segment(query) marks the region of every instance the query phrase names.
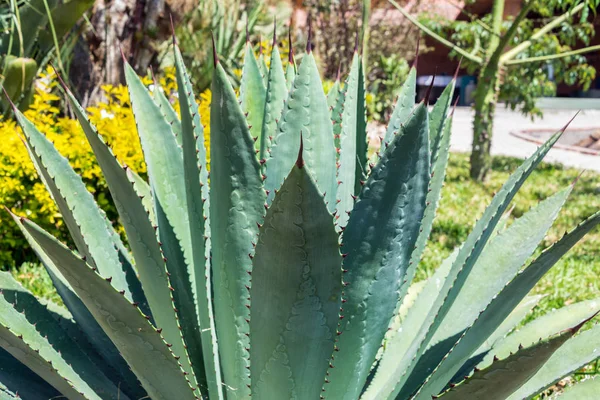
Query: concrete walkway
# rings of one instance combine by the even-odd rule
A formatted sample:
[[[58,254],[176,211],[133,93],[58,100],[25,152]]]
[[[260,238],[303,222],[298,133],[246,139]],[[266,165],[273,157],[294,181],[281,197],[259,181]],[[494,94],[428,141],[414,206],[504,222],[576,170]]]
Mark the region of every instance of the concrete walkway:
[[[537,119],[533,122],[518,112],[514,112],[503,107],[499,107],[496,114],[492,147],[492,155],[504,155],[522,158],[528,157],[537,149],[538,145],[534,143],[518,138],[510,134],[511,131],[520,131],[528,129],[541,129],[560,130],[577,112],[573,110],[545,110],[543,119]],[[451,150],[459,152],[471,152],[473,112],[471,108],[461,107],[456,110],[454,119],[451,146]],[[552,149],[545,158],[546,162],[560,163],[566,166],[589,170],[600,171],[600,156],[583,154],[578,152],[559,149]],[[575,128],[587,128],[600,127],[600,110],[582,110],[569,127]]]

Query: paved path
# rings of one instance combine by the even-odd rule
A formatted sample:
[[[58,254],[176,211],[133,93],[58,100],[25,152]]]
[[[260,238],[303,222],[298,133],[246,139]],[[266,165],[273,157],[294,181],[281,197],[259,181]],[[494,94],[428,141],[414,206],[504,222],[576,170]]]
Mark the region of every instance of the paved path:
[[[519,131],[527,129],[543,129],[560,130],[577,112],[573,110],[546,110],[543,119],[537,119],[533,122],[519,113],[508,110],[500,106],[496,114],[492,148],[492,155],[504,155],[522,158],[530,156],[539,145],[516,137],[510,134],[511,131]],[[461,152],[470,152],[472,140],[472,126],[473,112],[471,108],[461,107],[456,110],[452,133],[451,150]],[[600,171],[600,156],[582,154],[578,152],[559,149],[553,149],[546,155],[545,161],[588,170]],[[569,127],[577,128],[600,127],[600,110],[582,110]]]

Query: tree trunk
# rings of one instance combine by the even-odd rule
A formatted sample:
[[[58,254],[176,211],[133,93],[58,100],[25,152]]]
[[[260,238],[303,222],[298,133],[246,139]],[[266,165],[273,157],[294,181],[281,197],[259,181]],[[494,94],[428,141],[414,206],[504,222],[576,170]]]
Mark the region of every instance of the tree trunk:
[[[75,51],[75,57],[70,73],[70,78],[84,104],[87,105],[100,100],[100,87],[103,83],[116,85],[124,82],[123,64],[121,54],[122,50],[129,62],[139,74],[145,74],[149,66],[157,66],[158,47],[160,43],[170,38],[171,32],[169,17],[171,14],[176,22],[184,13],[190,11],[194,6],[193,0],[96,0],[91,19],[91,26],[85,34],[85,40],[81,40]]]
[[[494,116],[497,102],[500,82],[499,75],[499,58],[497,50],[499,45],[504,12],[505,0],[494,0],[492,15],[492,29],[494,33],[491,38],[486,53],[487,60],[479,75],[475,95],[475,115],[474,119],[472,151],[470,159],[471,168],[470,173],[472,179],[481,182],[485,180],[491,167],[491,157],[490,153],[492,140]]]
[[[497,86],[498,78],[497,73],[491,73],[487,76],[485,75],[486,69],[480,74],[475,95],[475,113],[473,125],[473,137],[472,150],[470,160],[470,174],[471,178],[482,183],[487,177],[488,173],[491,168],[491,157],[490,153],[492,140],[494,117],[497,100]]]

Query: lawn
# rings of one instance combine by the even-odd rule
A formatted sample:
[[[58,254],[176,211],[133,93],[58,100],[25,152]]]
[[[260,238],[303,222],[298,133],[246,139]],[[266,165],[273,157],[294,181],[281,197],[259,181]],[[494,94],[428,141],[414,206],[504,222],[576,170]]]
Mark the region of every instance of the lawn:
[[[493,171],[488,183],[482,184],[475,183],[468,178],[468,154],[451,154],[446,181],[438,213],[427,250],[417,277],[421,279],[430,275],[446,256],[457,246],[465,240],[472,226],[491,199],[494,193],[523,160],[506,157],[495,157],[493,165]],[[546,295],[530,317],[534,317],[570,303],[600,296],[600,232],[596,230],[585,238],[546,275],[533,291]],[[583,174],[577,183],[568,201],[537,253],[555,241],[565,232],[576,226],[579,222],[600,209],[600,175],[588,171]],[[555,165],[541,164],[531,176],[515,199],[511,219],[517,218],[541,200],[572,183],[576,179],[580,172],[574,169],[566,169]],[[33,264],[26,264],[12,272],[24,285],[36,294],[57,301],[57,297],[44,270]]]

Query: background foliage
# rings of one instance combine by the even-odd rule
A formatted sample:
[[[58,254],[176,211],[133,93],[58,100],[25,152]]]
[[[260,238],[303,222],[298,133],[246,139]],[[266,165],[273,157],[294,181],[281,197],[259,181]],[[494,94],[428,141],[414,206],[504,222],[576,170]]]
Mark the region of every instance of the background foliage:
[[[541,116],[542,112],[536,105],[536,98],[556,96],[557,85],[564,84],[580,87],[584,91],[589,89],[596,76],[596,71],[582,54],[549,61],[534,62],[509,66],[502,71],[499,100],[505,103],[513,110],[518,110],[532,117]],[[488,13],[480,18],[471,15],[467,21],[446,21],[430,14],[421,15],[421,21],[436,32],[470,53],[477,55],[484,53],[493,34],[490,30],[492,15]],[[579,44],[589,45],[595,34],[593,19],[589,9],[585,9],[581,14],[562,24],[556,29],[534,42],[532,46],[518,57],[527,58],[562,53],[572,50]],[[554,1],[536,1],[531,15],[521,23],[515,36],[509,46],[513,47],[527,39],[542,25],[558,14],[567,10],[569,6],[576,5],[576,1]],[[463,64],[469,74],[477,75],[480,66],[463,58]],[[506,32],[512,23],[512,18],[504,21],[502,31]],[[457,60],[461,57],[453,50],[450,55]]]

